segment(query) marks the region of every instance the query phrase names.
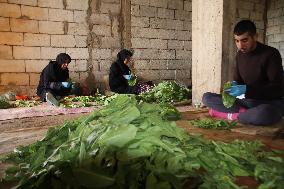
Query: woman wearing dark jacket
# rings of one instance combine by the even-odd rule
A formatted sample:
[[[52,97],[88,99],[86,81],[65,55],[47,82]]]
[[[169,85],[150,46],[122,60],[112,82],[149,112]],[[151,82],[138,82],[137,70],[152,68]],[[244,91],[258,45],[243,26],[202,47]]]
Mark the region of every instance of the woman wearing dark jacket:
[[[135,94],[136,88],[135,86],[129,86],[128,81],[129,80],[131,79],[131,71],[128,65],[130,62],[133,55],[133,53],[128,50],[124,49],[117,54],[117,60],[114,62],[112,64],[110,68],[109,79],[109,84],[111,91],[122,94]]]
[[[57,100],[54,98],[57,96],[65,96],[69,94],[71,90],[71,84],[72,83],[68,82],[69,78],[69,74],[68,65],[71,61],[71,57],[67,54],[65,53],[61,53],[57,56],[56,61],[50,61],[48,65],[43,69],[41,74],[40,76],[40,80],[37,89],[37,94],[43,102],[46,101],[50,104],[53,105],[58,106],[59,104]]]

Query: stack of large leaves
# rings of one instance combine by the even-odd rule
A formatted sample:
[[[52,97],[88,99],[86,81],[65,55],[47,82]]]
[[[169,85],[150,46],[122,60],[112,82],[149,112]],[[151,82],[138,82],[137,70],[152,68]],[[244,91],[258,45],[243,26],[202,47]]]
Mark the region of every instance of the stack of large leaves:
[[[151,89],[151,90],[140,95],[138,96],[145,102],[149,102],[166,103],[170,103],[179,102],[190,99],[191,97],[191,90],[185,87],[178,84],[174,81],[163,81],[160,83]]]
[[[281,188],[284,183],[283,179],[284,167],[283,159],[276,156],[276,153],[262,151],[260,142],[243,142],[237,141],[230,144],[206,141],[199,136],[187,135],[184,130],[176,127],[175,123],[161,118],[161,106],[145,103],[138,104],[134,97],[119,96],[110,102],[108,106],[98,111],[93,112],[90,116],[71,122],[66,123],[62,126],[50,129],[44,139],[26,147],[18,148],[16,152],[10,155],[9,159],[17,163],[15,167],[7,169],[6,180],[19,180],[19,188],[112,188],[151,189],[190,188],[216,188],[220,189],[239,188],[234,182],[234,176],[254,176],[263,183],[262,188]]]

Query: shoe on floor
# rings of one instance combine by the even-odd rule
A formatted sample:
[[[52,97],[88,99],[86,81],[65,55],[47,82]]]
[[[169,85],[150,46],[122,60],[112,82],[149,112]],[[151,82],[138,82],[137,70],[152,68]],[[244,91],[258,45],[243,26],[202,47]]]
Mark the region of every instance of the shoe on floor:
[[[55,106],[59,106],[59,103],[53,95],[49,92],[47,93],[46,94],[46,100],[49,105]]]

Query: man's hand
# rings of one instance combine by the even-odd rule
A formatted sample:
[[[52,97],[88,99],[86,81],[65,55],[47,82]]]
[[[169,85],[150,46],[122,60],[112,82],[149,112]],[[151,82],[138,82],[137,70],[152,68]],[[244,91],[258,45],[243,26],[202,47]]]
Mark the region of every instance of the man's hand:
[[[225,90],[228,94],[235,97],[245,94],[246,90],[246,85],[238,85],[236,81],[234,81],[233,80],[232,85],[229,89]]]
[[[62,86],[66,88],[70,88],[72,84],[71,82],[61,82]]]

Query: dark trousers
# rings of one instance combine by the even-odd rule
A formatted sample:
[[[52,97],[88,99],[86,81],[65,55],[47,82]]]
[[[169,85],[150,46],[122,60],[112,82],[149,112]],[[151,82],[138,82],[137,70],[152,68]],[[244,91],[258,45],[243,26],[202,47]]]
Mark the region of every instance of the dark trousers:
[[[240,113],[238,119],[239,122],[244,124],[263,125],[268,125],[273,124],[281,120],[283,115],[284,115],[284,100],[272,100],[268,101],[249,99],[236,99],[235,103],[234,104],[231,108],[226,108],[223,104],[221,95],[219,94],[207,92],[203,96],[202,101],[204,105],[220,112],[231,113],[238,113],[240,108],[242,107],[246,109],[246,111]]]
[[[136,87],[134,86],[123,86],[113,89],[111,89],[111,91],[116,93],[123,94],[135,94]]]

